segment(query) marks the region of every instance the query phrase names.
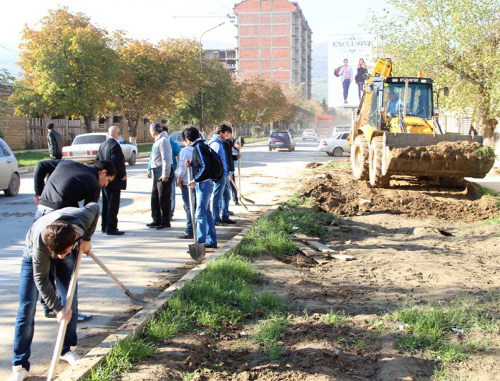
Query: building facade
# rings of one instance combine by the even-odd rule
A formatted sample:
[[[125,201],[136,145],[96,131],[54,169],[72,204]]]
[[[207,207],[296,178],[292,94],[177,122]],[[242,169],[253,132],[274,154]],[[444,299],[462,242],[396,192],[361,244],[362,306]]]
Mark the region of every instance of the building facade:
[[[263,78],[276,81],[291,89],[299,89],[305,98],[311,98],[311,40],[312,32],[297,2],[291,2],[287,0],[245,0],[235,5],[233,10],[237,18],[237,57],[236,66],[237,76],[241,79],[253,75],[258,75]]]

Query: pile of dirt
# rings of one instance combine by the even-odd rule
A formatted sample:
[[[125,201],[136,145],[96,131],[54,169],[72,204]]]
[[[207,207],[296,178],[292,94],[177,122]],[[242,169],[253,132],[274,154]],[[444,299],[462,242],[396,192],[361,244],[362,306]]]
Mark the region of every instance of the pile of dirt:
[[[410,158],[419,159],[434,160],[438,157],[451,158],[459,159],[457,158],[465,158],[469,160],[476,160],[483,159],[485,155],[485,151],[482,150],[483,147],[480,143],[463,140],[464,141],[450,142],[440,142],[435,145],[414,147],[410,146],[401,148],[395,148],[392,152],[392,156],[399,159]],[[491,155],[486,152],[486,159],[494,158],[494,151]]]
[[[358,181],[352,177],[350,170],[344,169],[322,167],[315,170],[319,173],[303,185],[302,193],[307,197],[313,197],[321,208],[338,216],[351,216],[364,214],[385,212],[395,214],[402,214],[411,218],[424,218],[435,217],[446,220],[470,222],[500,216],[499,200],[492,196],[483,195],[479,186],[474,183],[465,182],[465,187],[457,189],[432,186],[423,186],[405,181],[393,182],[391,188],[384,189],[378,188],[372,188],[364,181]]]

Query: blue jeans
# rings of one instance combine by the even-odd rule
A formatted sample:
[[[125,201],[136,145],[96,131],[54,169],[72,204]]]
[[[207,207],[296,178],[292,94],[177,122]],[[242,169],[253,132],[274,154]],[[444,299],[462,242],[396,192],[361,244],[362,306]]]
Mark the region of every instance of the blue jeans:
[[[30,367],[31,344],[33,339],[34,329],[34,320],[39,292],[35,284],[34,279],[32,259],[31,255],[23,254],[19,284],[19,307],[16,319],[14,337],[14,351],[11,363],[15,366],[20,365],[24,368],[29,371]],[[57,286],[58,290],[63,297],[62,299],[64,304],[75,262],[75,257],[72,255],[67,255],[63,260],[56,259],[51,263],[54,267]],[[61,354],[64,354],[77,344],[77,336],[76,332],[78,315],[78,304],[77,291],[76,288],[72,306],[73,314],[71,319],[68,325]]]
[[[171,216],[175,215],[174,214],[175,208],[175,194],[177,186],[177,178],[175,175],[173,179],[172,178],[172,182],[171,201]]]
[[[211,179],[197,184],[196,185],[196,192],[197,204],[195,217],[196,221],[197,242],[216,246],[217,244],[217,239],[214,221],[210,208],[210,201],[214,187]]]
[[[230,197],[229,180],[228,174],[224,174],[220,180],[216,183],[214,187],[213,206],[213,217],[214,221],[229,220],[229,205]]]
[[[344,101],[347,101],[349,88],[351,81],[350,79],[347,79],[342,82],[343,88],[343,93]]]
[[[181,190],[182,197],[184,205],[184,209],[186,213],[187,217],[186,227],[185,230],[184,234],[191,236],[193,235],[193,229],[191,213],[190,205],[189,200],[189,194],[190,188],[189,190],[188,186],[183,184]],[[194,202],[195,207],[196,209],[196,202]],[[195,196],[193,193],[193,198],[195,198]],[[195,201],[197,200],[192,200]]]

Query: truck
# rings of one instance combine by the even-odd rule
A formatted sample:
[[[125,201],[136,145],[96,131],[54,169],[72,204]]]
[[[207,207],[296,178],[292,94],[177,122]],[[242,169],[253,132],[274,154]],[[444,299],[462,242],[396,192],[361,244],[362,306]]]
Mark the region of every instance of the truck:
[[[433,90],[433,80],[422,76],[412,77],[392,77],[392,60],[379,58],[371,75],[366,81],[363,95],[358,106],[349,139],[351,146],[351,159],[352,172],[355,178],[368,181],[371,187],[389,187],[391,176],[407,176],[444,185],[457,185],[463,182],[463,177],[483,178],[490,170],[494,164],[495,156],[493,149],[482,145],[482,136],[454,134],[444,132],[439,122],[439,93]]]
[[[333,131],[333,116],[331,115],[316,115],[315,129],[318,136],[319,137],[329,137],[332,135]]]

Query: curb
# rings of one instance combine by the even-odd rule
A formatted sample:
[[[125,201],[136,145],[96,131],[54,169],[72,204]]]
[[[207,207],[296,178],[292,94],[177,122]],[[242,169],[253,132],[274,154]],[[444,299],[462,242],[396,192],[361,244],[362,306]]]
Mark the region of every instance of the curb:
[[[140,336],[150,318],[156,316],[159,312],[165,308],[168,302],[175,292],[180,289],[202,271],[206,268],[208,263],[225,255],[231,250],[238,247],[245,235],[256,221],[260,219],[274,214],[282,203],[277,203],[272,206],[265,212],[256,219],[251,221],[250,225],[245,227],[222,247],[205,261],[191,270],[180,279],[161,294],[151,303],[132,317],[104,340],[97,346],[85,355],[79,363],[61,373],[56,380],[82,380],[90,375],[92,370],[100,365],[112,348],[118,341],[126,339]]]

